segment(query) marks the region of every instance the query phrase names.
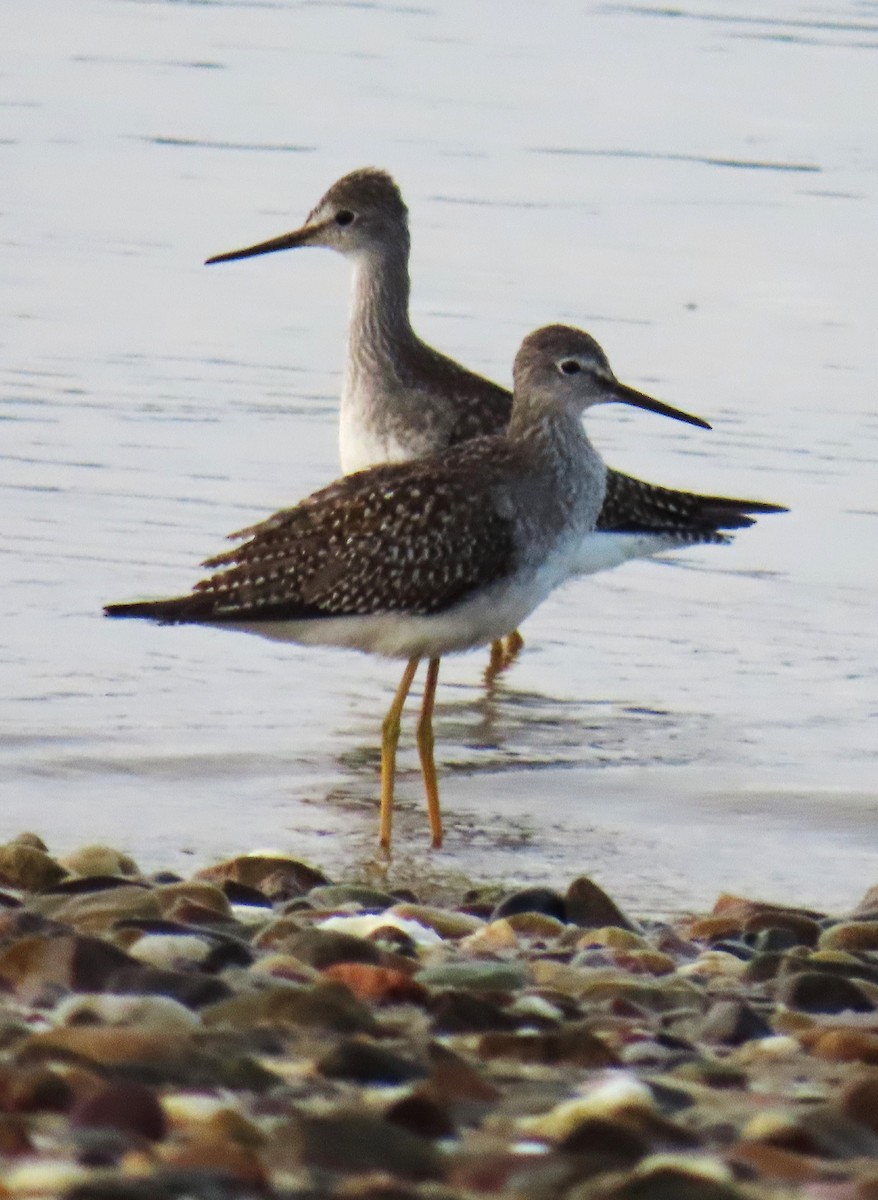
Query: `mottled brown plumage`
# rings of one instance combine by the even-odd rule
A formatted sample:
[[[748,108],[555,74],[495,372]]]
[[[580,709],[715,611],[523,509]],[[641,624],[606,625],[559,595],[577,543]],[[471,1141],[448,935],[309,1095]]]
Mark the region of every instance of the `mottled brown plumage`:
[[[482,485],[474,489],[470,453],[419,462],[417,472],[408,463],[347,476],[304,502],[244,532],[247,540],[234,549],[207,561],[205,566],[223,569],[195,587],[200,599],[210,599],[217,618],[295,619],[391,612],[422,614],[442,612],[475,589],[495,581],[516,568],[511,520],[489,504],[491,477],[506,478],[515,458],[509,447],[492,446],[482,463]]]
[[[580,417],[590,405],[616,400],[697,424],[695,419],[622,385],[615,379],[599,346],[587,334],[561,326],[549,326],[526,338],[514,363],[515,399],[507,435],[474,439],[425,459],[369,469],[343,478],[295,506],[241,532],[241,544],[207,561],[213,572],[187,595],[161,600],[109,605],[104,612],[110,617],[141,617],[161,622],[223,625],[286,641],[346,646],[409,660],[382,729],[381,845],[390,847],[396,748],[402,708],[421,656],[430,659],[417,737],[434,846],[442,845],[442,828],[433,748],[432,713],[440,656],[496,640],[532,612],[571,573],[585,536],[594,525],[604,497],[606,469],[583,432]]]
[[[770,503],[684,492],[655,485],[608,469],[606,493],[595,530],[606,532],[629,533],[672,534],[680,538],[682,543],[724,542],[728,540],[722,531],[750,527],[755,521],[749,514],[783,513],[785,508]]]

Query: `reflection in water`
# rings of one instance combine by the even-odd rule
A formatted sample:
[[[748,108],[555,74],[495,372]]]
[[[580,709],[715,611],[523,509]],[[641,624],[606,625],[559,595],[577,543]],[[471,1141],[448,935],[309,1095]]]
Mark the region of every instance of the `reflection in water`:
[[[611,701],[578,700],[515,688],[509,678],[501,678],[479,689],[468,686],[446,687],[437,703],[434,720],[438,757],[443,774],[500,773],[524,769],[579,766],[592,769],[615,766],[681,766],[698,760],[710,738],[711,720],[705,715],[677,713]],[[341,749],[336,760],[342,771],[374,785],[381,764],[374,731],[355,746]],[[406,755],[414,750],[413,729],[419,697],[414,693],[403,720],[403,731],[400,743],[400,778],[417,781],[419,773],[413,764],[407,770]],[[343,746],[351,730],[338,731],[337,742]]]

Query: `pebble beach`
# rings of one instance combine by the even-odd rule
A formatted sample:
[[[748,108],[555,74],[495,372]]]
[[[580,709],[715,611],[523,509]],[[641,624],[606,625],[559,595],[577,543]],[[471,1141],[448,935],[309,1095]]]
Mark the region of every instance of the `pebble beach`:
[[[821,1200],[868,1200],[878,1194],[878,891],[870,889],[851,911],[827,913],[723,893],[708,911],[658,918],[623,907],[585,875],[557,887],[417,884],[386,867],[370,878],[329,878],[318,866],[273,853],[241,854],[183,876],[170,870],[143,874],[132,857],[104,845],[57,857],[36,834],[25,833],[0,848],[0,1196],[74,1200],[257,1197],[460,1198],[478,1196],[626,1200],[711,1200],[806,1195]]]

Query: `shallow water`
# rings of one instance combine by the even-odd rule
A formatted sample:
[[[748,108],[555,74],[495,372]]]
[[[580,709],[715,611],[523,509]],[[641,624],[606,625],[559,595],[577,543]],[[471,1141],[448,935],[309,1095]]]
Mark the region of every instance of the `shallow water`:
[[[875,804],[877,347],[875,106],[878,99],[878,4],[787,1],[673,9],[611,4],[502,5],[340,3],[9,0],[13,52],[0,82],[4,339],[0,399],[0,614],[0,833],[35,827],[61,848],[99,838],[127,844],[148,865],[188,851],[200,858],[260,841],[339,865],[366,857],[373,829],[378,727],[399,671],[351,653],[280,648],[220,632],[105,623],[102,602],[186,588],[226,533],[302,496],[337,474],[335,428],[348,294],[347,264],[316,250],[203,269],[204,257],[293,228],[337,175],[371,162],[396,173],[412,210],[415,323],[428,340],[502,381],[523,333],[549,320],[573,321],[597,335],[621,378],[712,420],[712,435],[621,410],[596,414],[588,428],[612,465],[661,483],[787,503],[790,515],[765,519],[727,548],[705,548],[568,585],[525,624],[526,653],[492,690],[484,689],[482,653],[445,662],[436,724],[449,849],[429,867],[513,878],[588,868],[613,887],[640,879],[657,904],[694,903],[737,881],[817,902],[839,896],[830,872],[855,896],[878,876]],[[409,850],[426,838],[410,728],[404,729],[400,797]],[[779,875],[758,842],[795,857]],[[734,800],[761,795],[755,818]]]

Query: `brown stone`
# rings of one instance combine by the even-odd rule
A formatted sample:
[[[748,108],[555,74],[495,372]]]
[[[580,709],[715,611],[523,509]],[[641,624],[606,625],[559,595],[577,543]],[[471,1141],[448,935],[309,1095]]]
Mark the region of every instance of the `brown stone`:
[[[474,915],[437,907],[406,902],[396,904],[385,913],[387,917],[393,916],[413,921],[433,930],[444,939],[453,940],[471,935],[484,927],[486,922]]]
[[[199,1009],[209,1004],[219,1003],[230,995],[231,989],[223,980],[207,974],[154,968],[136,963],[113,971],[106,981],[106,990],[118,995],[153,996],[165,996],[193,1009]]]
[[[428,994],[427,989],[413,980],[407,973],[369,963],[342,962],[328,966],[321,972],[324,977],[345,985],[356,996],[365,1001],[379,1004],[422,1003]]]
[[[5,1113],[0,1113],[0,1159],[11,1159],[31,1154],[33,1147],[29,1136],[27,1122],[21,1115]],[[0,1185],[0,1195],[3,1195],[2,1184]]]
[[[57,1029],[32,1035],[19,1048],[16,1057],[18,1065],[54,1060],[109,1068],[113,1074],[120,1067],[125,1078],[155,1085],[165,1083],[194,1088],[242,1088],[258,1091],[277,1086],[279,1077],[236,1048],[235,1041],[229,1037],[214,1037],[214,1045],[191,1036],[131,1028],[80,1026]]]
[[[283,856],[261,855],[256,854],[238,856],[203,869],[197,873],[196,878],[220,885],[228,879],[257,889],[270,899],[277,900],[306,895],[312,888],[330,882],[324,874],[304,863]]]
[[[404,1179],[419,1180],[440,1179],[444,1172],[444,1161],[431,1142],[398,1125],[363,1111],[355,1111],[301,1118],[303,1161],[310,1166],[346,1173],[382,1171]]]
[[[581,1155],[585,1154],[606,1156],[613,1160],[612,1167],[619,1168],[634,1164],[646,1156],[650,1148],[649,1140],[640,1132],[622,1119],[613,1120],[607,1117],[591,1116],[580,1122],[558,1142],[557,1149],[563,1153]]]
[[[210,910],[219,918],[232,919],[231,905],[222,888],[211,883],[191,880],[177,883],[164,884],[154,888],[153,893],[162,916],[169,919],[180,920],[179,909],[180,905],[191,905],[201,910]]]
[[[258,1025],[286,1025],[325,1029],[340,1033],[375,1033],[378,1027],[369,1009],[343,985],[331,981],[307,987],[275,986],[233,996],[203,1009],[200,1016],[207,1026],[226,1026],[246,1030]]]
[[[510,921],[500,917],[460,940],[461,953],[478,957],[486,957],[506,954],[517,950],[519,942],[518,937]]]
[[[204,1139],[189,1142],[181,1146],[173,1145],[164,1152],[163,1157],[167,1164],[179,1170],[191,1170],[217,1173],[234,1178],[260,1191],[267,1190],[269,1180],[265,1167],[255,1149],[233,1141]]]
[[[3,1065],[0,1069],[0,1110],[11,1113],[66,1112],[74,1101],[74,1094],[71,1085],[61,1074],[47,1066],[38,1065],[30,1067]]]
[[[491,1149],[478,1152],[471,1150],[460,1153],[454,1157],[450,1166],[449,1183],[456,1189],[462,1189],[467,1196],[472,1194],[550,1197],[561,1194],[561,1189],[533,1188],[528,1186],[530,1169],[538,1171],[541,1183],[545,1173],[546,1161],[545,1156],[532,1153],[513,1152],[501,1149]],[[564,1163],[564,1183],[568,1182],[568,1172]],[[526,1186],[518,1186],[519,1180],[523,1180]]]
[[[73,953],[76,941],[72,935],[52,936],[38,935],[20,938],[0,950],[0,977],[8,986],[22,995],[35,995],[46,985],[69,989],[71,982]]]
[[[17,841],[0,846],[0,884],[30,892],[37,892],[58,882],[67,874],[64,868],[43,850]]]
[[[857,952],[878,950],[878,920],[845,922],[832,926],[821,933],[818,944],[820,950],[841,950],[857,953]]]
[[[841,1062],[860,1062],[872,1065],[878,1065],[878,1033],[854,1029],[836,1029],[824,1030],[819,1027],[799,1034],[799,1039],[814,1056],[825,1060]]]
[[[611,925],[601,928],[590,929],[584,933],[579,932],[573,945],[576,950],[586,950],[596,948],[605,948],[617,951],[640,951],[650,949],[649,945],[644,937],[634,931]]]
[[[434,1041],[427,1047],[427,1057],[430,1069],[429,1094],[439,1102],[454,1106],[461,1104],[466,1108],[470,1106],[491,1106],[499,1099],[500,1092],[475,1066],[446,1046]]]
[[[850,1118],[858,1122],[878,1134],[878,1072],[857,1077],[845,1086],[839,1099],[840,1109]],[[878,1045],[876,1045],[876,1061],[878,1061]]]
[[[299,984],[309,984],[319,979],[321,973],[291,955],[280,953],[269,953],[263,957],[259,958],[251,965],[250,975],[259,978],[264,976]]]
[[[96,891],[71,895],[51,894],[38,897],[30,906],[36,911],[56,921],[71,925],[78,933],[99,934],[108,932],[118,921],[126,919],[159,919],[161,913],[153,891],[139,884],[128,883]]]
[[[739,1046],[751,1040],[770,1036],[774,1031],[757,1011],[743,1001],[735,1000],[720,1000],[713,1005],[705,1016],[698,1029],[699,1039],[710,1043],[731,1046]]]
[[[22,997],[36,997],[46,988],[91,992],[100,990],[115,971],[133,962],[124,952],[98,939],[62,934],[50,936],[40,935],[21,938],[0,952],[0,977]]]
[[[823,914],[813,910],[781,905],[763,901],[754,900],[733,894],[723,893],[718,898],[712,911],[714,915],[729,915],[734,914],[745,920],[759,913],[770,912],[776,914],[784,914],[803,915],[814,920],[820,920]]]
[[[290,945],[295,937],[301,933],[304,927],[302,922],[299,918],[292,916],[281,916],[268,921],[258,929],[252,939],[252,945],[259,950],[281,953],[288,953]]]
[[[506,1033],[502,1032],[486,1033],[480,1038],[478,1050],[480,1057],[491,1060],[498,1057],[511,1058],[524,1063],[540,1063],[546,1065],[568,1064],[589,1068],[601,1068],[621,1065],[618,1056],[600,1037],[584,1027],[567,1026],[559,1030],[542,1033]]]
[[[561,920],[548,914],[532,912],[520,912],[511,914],[505,918],[513,930],[522,938],[546,942],[553,941],[564,933],[566,926]]]
[[[602,888],[588,877],[582,876],[573,881],[568,888],[565,898],[565,905],[568,921],[583,928],[599,928],[611,926],[626,930],[635,930],[636,926]]]
[[[803,1184],[819,1179],[824,1172],[823,1164],[818,1159],[764,1141],[741,1140],[728,1151],[728,1157],[731,1162],[751,1168],[763,1178],[793,1184]]]
[[[660,977],[672,974],[676,969],[677,964],[670,956],[651,949],[642,950],[617,950],[611,952],[611,961],[616,965],[630,974]]]
[[[389,1085],[404,1084],[424,1078],[428,1072],[423,1066],[409,1057],[398,1054],[372,1040],[359,1037],[342,1039],[315,1062],[315,1070],[326,1078],[341,1079],[360,1084],[380,1084]]]
[[[58,1057],[62,1059],[68,1056],[92,1062],[110,1065],[131,1062],[153,1062],[176,1061],[189,1050],[192,1041],[186,1036],[132,1028],[93,1026],[70,1026],[33,1034],[22,1046],[18,1055],[19,1063]]]
[[[455,1133],[455,1126],[446,1108],[431,1095],[426,1088],[403,1097],[388,1108],[384,1115],[386,1120],[422,1137],[433,1140],[452,1137]]]
[[[444,1034],[477,1033],[491,1031],[510,1031],[518,1028],[521,1023],[517,1017],[506,1012],[502,1005],[493,998],[462,990],[444,989],[430,998],[428,1004],[432,1017],[432,1026],[437,1033]]]
[[[874,917],[878,917],[878,884],[868,890],[852,911],[851,915],[853,918]]]
[[[736,936],[743,930],[744,917],[737,914],[729,915],[715,915],[697,918],[687,922],[683,928],[686,937],[698,942],[711,942]]]
[[[48,846],[40,836],[30,831],[24,831],[10,841],[9,845],[19,845],[37,849],[48,853]]]
[[[776,908],[765,908],[746,917],[742,924],[743,933],[754,934],[766,929],[782,929],[794,935],[799,945],[811,947],[816,945],[821,933],[821,927],[814,918],[804,913]]]
[[[874,1005],[861,987],[851,979],[822,971],[811,971],[805,970],[781,978],[777,986],[777,999],[792,1008],[813,1013],[840,1013],[845,1011],[864,1012],[874,1011]]]
[[[103,845],[90,845],[79,849],[60,859],[61,864],[69,871],[82,876],[113,875],[131,877],[140,875],[139,869],[135,861],[129,856],[111,847]]]
[[[112,1129],[118,1132],[153,1141],[161,1141],[167,1135],[167,1124],[161,1104],[152,1089],[140,1084],[124,1082],[110,1085],[77,1103],[69,1116],[74,1128],[89,1129]]]
[[[649,1157],[627,1174],[599,1191],[601,1200],[743,1200],[743,1193],[731,1182],[720,1180],[693,1165],[682,1162],[668,1162],[661,1155],[654,1160]],[[567,1193],[570,1200],[580,1200],[580,1190],[574,1189]],[[585,1195],[595,1195],[590,1183],[585,1183]]]
[[[365,939],[345,932],[327,929],[307,928],[292,934],[283,944],[283,949],[288,953],[321,971],[330,966],[339,963],[352,963],[381,964],[384,957],[380,947]]]
[[[254,1124],[234,1109],[224,1108],[211,1115],[201,1126],[205,1139],[211,1140],[234,1141],[246,1146],[257,1148],[265,1144],[266,1136]]]

